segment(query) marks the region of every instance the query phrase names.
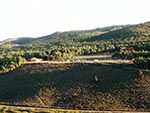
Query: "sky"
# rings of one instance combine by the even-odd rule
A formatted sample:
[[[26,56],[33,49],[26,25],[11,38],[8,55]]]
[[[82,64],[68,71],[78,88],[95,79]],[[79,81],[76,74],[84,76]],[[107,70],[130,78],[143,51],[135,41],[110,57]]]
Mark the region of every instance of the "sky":
[[[4,40],[8,38],[27,37],[38,37],[48,35],[54,32],[59,31],[82,30],[91,29],[108,26],[115,25],[136,24],[145,22],[150,21],[150,0],[0,0],[0,41]]]

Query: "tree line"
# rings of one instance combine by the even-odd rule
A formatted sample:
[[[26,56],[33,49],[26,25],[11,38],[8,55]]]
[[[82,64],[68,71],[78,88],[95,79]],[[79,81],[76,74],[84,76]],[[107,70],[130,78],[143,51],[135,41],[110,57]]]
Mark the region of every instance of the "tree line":
[[[26,61],[25,58],[24,58],[20,56],[14,56],[8,55],[10,56],[0,56],[0,74],[6,73],[10,71],[12,71],[20,66]]]

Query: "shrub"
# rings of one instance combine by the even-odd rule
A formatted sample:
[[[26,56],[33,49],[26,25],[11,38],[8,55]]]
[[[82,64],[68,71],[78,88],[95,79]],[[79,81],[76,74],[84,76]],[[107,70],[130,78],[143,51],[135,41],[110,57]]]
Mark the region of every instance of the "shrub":
[[[139,76],[140,78],[144,78],[144,75],[142,71],[140,69],[139,72]]]
[[[95,74],[94,78],[97,83],[99,81],[99,77],[96,75]]]

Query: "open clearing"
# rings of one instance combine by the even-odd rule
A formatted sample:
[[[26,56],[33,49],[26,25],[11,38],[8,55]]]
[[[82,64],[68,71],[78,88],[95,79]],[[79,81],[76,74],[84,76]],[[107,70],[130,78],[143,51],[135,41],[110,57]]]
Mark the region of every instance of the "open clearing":
[[[98,54],[96,55],[89,55],[77,56],[73,58],[76,59],[97,59],[95,58],[104,59],[111,59],[112,58],[112,54]]]
[[[104,63],[108,63],[121,64],[133,64],[133,61],[131,60],[97,60],[99,61],[95,60],[97,61],[89,60],[87,61],[48,61],[34,62],[26,62],[26,64],[30,64],[39,63],[43,63],[56,64],[54,63],[58,64],[62,64],[65,63],[63,64],[68,63],[92,63],[90,64],[95,63],[101,63],[99,64]]]
[[[108,53],[110,54],[103,54],[95,55],[77,56],[71,59],[66,60],[62,60],[56,61],[58,60],[54,61],[42,61],[38,62],[40,61],[36,62],[26,62],[26,64],[43,63],[56,64],[60,64],[65,63],[63,64],[68,63],[88,63],[86,64],[90,63],[90,64],[94,63],[98,63],[102,64],[100,63],[106,64],[110,63],[119,64],[133,64],[133,61],[131,60],[126,60],[116,59],[112,59],[112,54]]]

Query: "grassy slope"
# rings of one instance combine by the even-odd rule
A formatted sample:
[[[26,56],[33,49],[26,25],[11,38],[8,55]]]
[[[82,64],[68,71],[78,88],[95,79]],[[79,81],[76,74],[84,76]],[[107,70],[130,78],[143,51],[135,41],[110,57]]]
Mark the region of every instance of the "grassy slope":
[[[150,72],[144,72],[145,76],[144,78],[140,78],[138,74],[138,70],[129,66],[124,65],[112,64],[107,65],[97,64],[37,64],[26,64],[21,67],[13,72],[0,76],[0,102],[6,103],[17,104],[32,106],[39,106],[57,108],[82,109],[107,110],[140,110],[150,111]],[[93,79],[96,74],[100,80],[97,82]]]

